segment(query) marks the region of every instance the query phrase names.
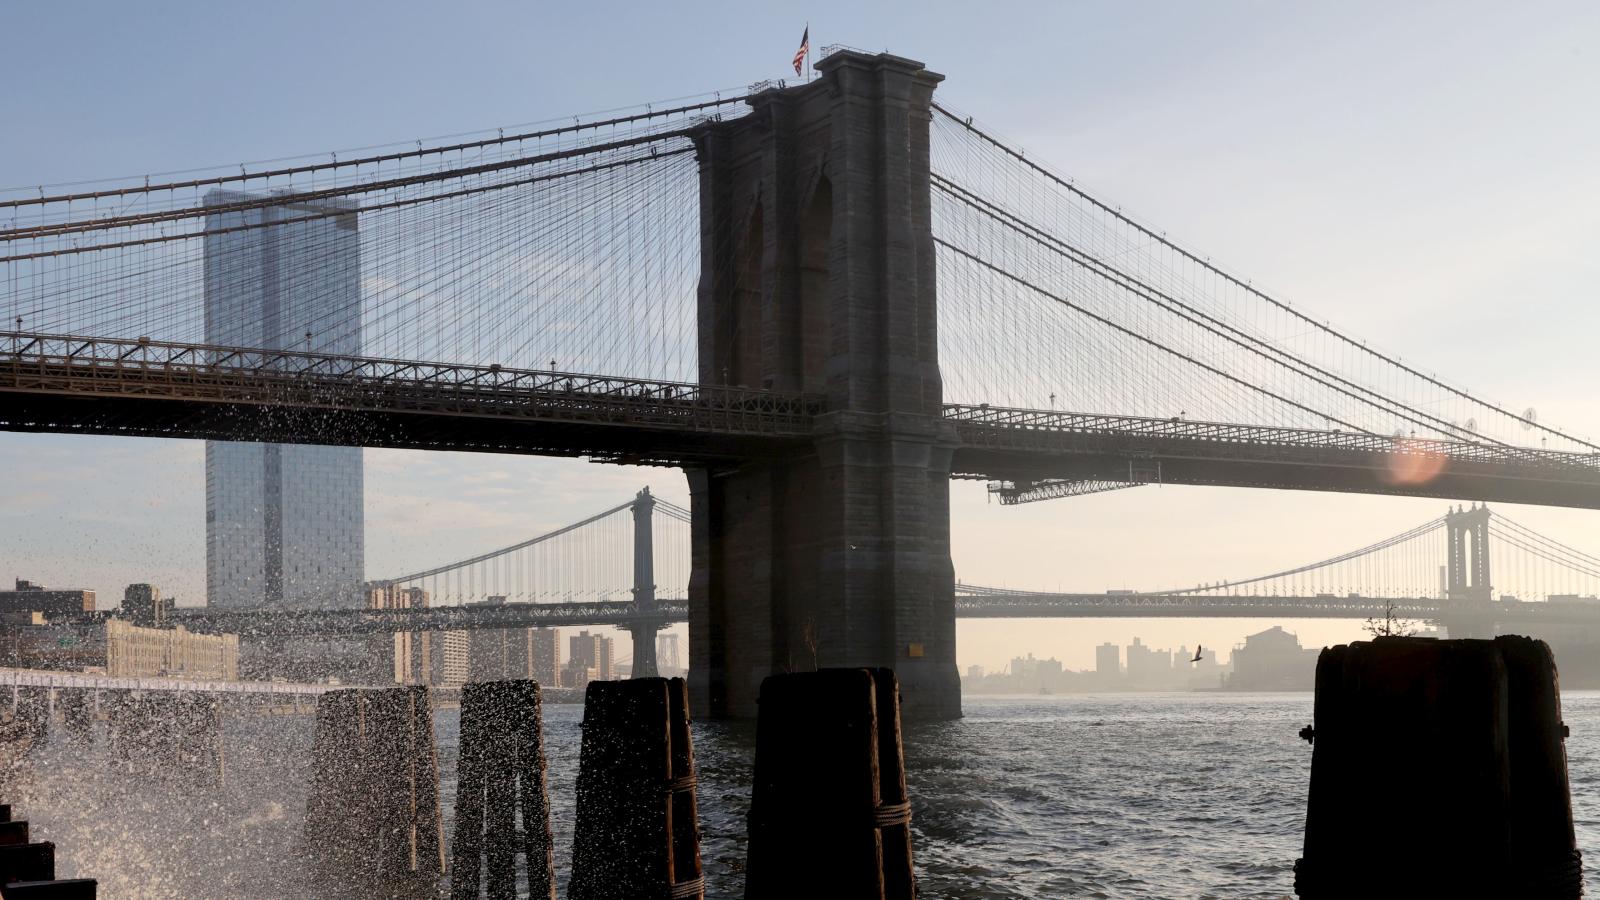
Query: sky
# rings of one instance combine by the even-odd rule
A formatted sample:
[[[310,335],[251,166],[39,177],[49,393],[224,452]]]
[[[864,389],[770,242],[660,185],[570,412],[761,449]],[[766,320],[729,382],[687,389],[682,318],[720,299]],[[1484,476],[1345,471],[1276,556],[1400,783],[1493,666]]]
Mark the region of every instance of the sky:
[[[1300,307],[1477,393],[1585,436],[1600,435],[1593,336],[1600,332],[1600,116],[1600,4],[985,3],[419,3],[12,3],[0,3],[7,43],[0,106],[0,187],[128,176],[411,140],[659,101],[781,77],[809,20],[813,48],[835,43],[918,58],[946,76],[938,97],[1139,219]],[[1273,571],[1369,543],[1439,515],[1447,503],[1403,498],[1162,486],[1014,507],[991,505],[981,483],[952,484],[954,562],[961,581],[1024,588],[1155,588]],[[203,444],[178,441],[0,434],[0,576],[99,590],[107,606],[130,581],[150,581],[191,602],[204,594]],[[687,505],[681,473],[532,458],[367,450],[367,570],[374,577],[467,556],[519,540],[621,502],[642,486]],[[1089,668],[1098,642],[1229,647],[1273,620],[965,621],[958,626],[958,664],[997,668],[1027,652]],[[1600,549],[1600,517],[1591,511],[1516,509],[1517,520],[1580,548]],[[1284,621],[1312,647],[1361,637],[1357,622]]]

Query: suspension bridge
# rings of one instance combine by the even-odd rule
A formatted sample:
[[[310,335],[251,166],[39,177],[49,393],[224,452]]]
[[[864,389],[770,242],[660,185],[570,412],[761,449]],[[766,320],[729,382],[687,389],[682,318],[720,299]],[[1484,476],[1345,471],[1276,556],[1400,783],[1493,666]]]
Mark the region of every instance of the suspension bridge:
[[[1128,216],[933,97],[942,77],[909,59],[832,47],[812,81],[489,134],[172,176],[6,193],[0,206],[0,430],[538,454],[684,468],[692,488],[689,575],[684,587],[695,708],[710,716],[752,714],[758,683],[802,647],[820,648],[819,664],[895,666],[911,716],[959,715],[954,616],[990,594],[957,594],[949,550],[949,479],[983,479],[1008,504],[1160,482],[1350,492],[1600,508],[1600,445],[1442,379],[1264,291]]]
[[[1600,625],[1600,558],[1540,533],[1486,507],[1460,508],[1371,544],[1321,560],[1257,576],[1159,590],[1031,591],[956,583],[955,608],[957,618],[1088,618],[1161,617],[1382,618],[1389,615],[1446,625],[1454,636],[1491,636],[1497,626]],[[654,670],[654,633],[664,626],[688,620],[692,514],[644,490],[628,501],[563,527],[489,553],[372,583],[383,604],[363,609],[239,610],[204,609],[178,610],[174,618],[192,628],[261,637],[577,626],[617,626],[631,631],[635,666]]]

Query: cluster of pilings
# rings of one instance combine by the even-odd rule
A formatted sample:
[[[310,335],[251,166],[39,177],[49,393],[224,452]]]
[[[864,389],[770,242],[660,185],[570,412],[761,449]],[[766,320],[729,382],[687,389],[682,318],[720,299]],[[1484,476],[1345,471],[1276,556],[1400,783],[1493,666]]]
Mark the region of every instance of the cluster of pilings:
[[[909,900],[915,896],[897,683],[888,669],[842,669],[770,677],[763,686],[750,828],[748,897],[815,896]],[[312,790],[307,806],[304,839],[309,866],[301,893],[324,897],[435,897],[447,869],[441,844],[436,755],[427,688],[330,691],[319,703]],[[568,897],[572,900],[684,900],[705,897],[699,847],[697,788],[686,683],[681,679],[643,678],[590,684],[586,693]],[[540,686],[531,680],[470,683],[462,689],[458,776],[449,870],[451,900],[557,896],[543,743]]]

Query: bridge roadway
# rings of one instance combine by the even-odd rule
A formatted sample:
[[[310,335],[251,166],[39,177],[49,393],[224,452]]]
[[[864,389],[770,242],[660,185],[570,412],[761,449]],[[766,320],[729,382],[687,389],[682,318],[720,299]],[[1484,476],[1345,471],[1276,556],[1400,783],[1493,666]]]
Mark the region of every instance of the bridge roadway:
[[[0,430],[584,456],[609,462],[697,467],[809,453],[816,420],[828,412],[820,397],[738,388],[484,366],[375,359],[162,342],[0,332]],[[1335,491],[1600,508],[1600,454],[1575,454],[1478,442],[1411,440],[1364,433],[951,404],[944,408],[955,446],[951,476],[1027,483],[1051,480],[1186,484]]]
[[[1392,602],[1397,616],[1424,621],[1461,620],[1515,624],[1584,624],[1600,626],[1600,604],[1494,602],[1476,605],[1415,599],[1323,596],[1197,596],[1173,594],[1059,594],[981,589],[956,595],[957,618],[1333,618],[1360,619],[1382,617]],[[687,622],[688,603],[681,599],[657,600],[654,612],[643,612],[629,600],[562,603],[508,603],[492,606],[451,606],[416,609],[239,610],[177,609],[172,620],[194,631],[237,633],[247,637],[302,635],[351,635],[417,631],[445,631],[525,627],[624,626],[643,619],[660,623]]]

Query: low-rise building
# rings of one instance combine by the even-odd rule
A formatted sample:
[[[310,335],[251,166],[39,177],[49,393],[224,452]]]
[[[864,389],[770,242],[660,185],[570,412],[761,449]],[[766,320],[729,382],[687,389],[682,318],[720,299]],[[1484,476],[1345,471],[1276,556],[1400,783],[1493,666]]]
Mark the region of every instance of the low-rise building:
[[[1316,661],[1320,651],[1316,648],[1302,648],[1295,634],[1286,631],[1279,625],[1247,637],[1243,645],[1235,648],[1232,654],[1232,671],[1227,683],[1230,690],[1262,691],[1281,690],[1312,690],[1314,685]]]
[[[47,618],[54,618],[92,613],[96,608],[96,596],[93,590],[51,590],[40,584],[17,578],[14,590],[0,590],[0,615],[24,614],[36,612],[41,613]]]
[[[172,597],[162,597],[159,587],[146,583],[129,584],[125,589],[121,610],[121,615],[133,624],[148,627],[158,627],[165,624],[171,613],[174,605]]]
[[[234,680],[238,678],[239,645],[238,636],[230,634],[218,635],[195,634],[180,626],[172,628],[145,628],[115,618],[104,622],[105,667],[107,674],[120,677],[181,677],[201,679]]]
[[[593,671],[586,680],[611,680],[614,676],[614,639],[584,630],[577,635],[570,638],[569,666]],[[563,686],[568,686],[563,679]]]

